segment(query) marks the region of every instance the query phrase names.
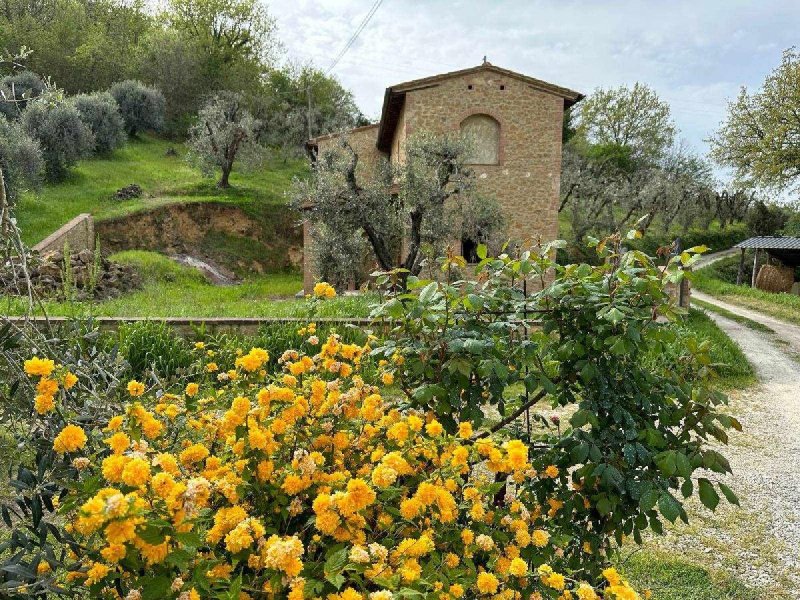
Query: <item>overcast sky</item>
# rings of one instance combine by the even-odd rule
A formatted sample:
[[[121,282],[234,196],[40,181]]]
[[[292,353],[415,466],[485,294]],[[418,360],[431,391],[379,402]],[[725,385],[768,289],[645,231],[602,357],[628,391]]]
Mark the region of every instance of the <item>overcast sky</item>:
[[[800,30],[800,1],[796,0],[635,0],[621,1],[517,0],[455,1],[433,0],[384,0],[370,23],[332,73],[354,93],[359,107],[371,118],[378,118],[385,88],[398,82],[477,65],[485,54],[491,63],[589,94],[595,87],[647,82],[669,103],[682,137],[697,151],[706,152],[705,140],[723,118],[727,101],[735,95],[741,85],[757,88],[769,71],[779,63],[782,50],[797,43]],[[289,58],[327,68],[372,6],[373,0],[273,0],[268,4],[277,21]]]

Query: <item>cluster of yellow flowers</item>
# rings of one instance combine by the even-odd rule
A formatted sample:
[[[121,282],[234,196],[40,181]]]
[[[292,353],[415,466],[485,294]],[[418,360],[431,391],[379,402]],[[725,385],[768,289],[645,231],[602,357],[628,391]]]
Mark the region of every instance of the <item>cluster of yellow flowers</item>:
[[[70,390],[78,381],[76,376],[62,367],[56,365],[52,359],[42,359],[35,356],[24,363],[24,371],[31,377],[40,377],[36,388],[37,392],[34,403],[34,407],[37,413],[41,415],[51,412],[55,407],[55,397],[59,390],[59,383],[66,390]]]
[[[522,442],[493,435],[478,437],[469,423],[461,423],[457,435],[450,435],[432,415],[400,410],[385,398],[382,389],[365,381],[359,370],[370,346],[349,344],[332,334],[313,355],[289,350],[278,359],[279,373],[265,373],[268,353],[258,347],[238,356],[231,371],[190,384],[179,394],[164,390],[146,392],[140,382],[130,382],[125,411],[109,420],[103,431],[85,432],[74,423],[65,426],[54,443],[56,452],[68,453],[81,474],[67,528],[83,549],[79,567],[63,575],[65,583],[88,586],[93,595],[135,600],[153,580],[170,581],[171,597],[183,600],[225,597],[236,580],[241,600],[253,597],[341,600],[385,600],[409,594],[439,599],[482,598],[504,600],[637,599],[637,593],[613,570],[606,571],[602,590],[553,570],[560,551],[547,529],[547,520],[562,507],[552,503],[542,506],[519,485],[533,478],[558,476],[556,466],[538,474],[529,463],[529,448]],[[56,367],[33,358],[25,370],[46,379]],[[505,497],[497,496],[499,478],[510,481]]]
[[[329,299],[336,297],[336,290],[329,284],[325,282],[320,282],[314,285],[313,294],[315,297]]]

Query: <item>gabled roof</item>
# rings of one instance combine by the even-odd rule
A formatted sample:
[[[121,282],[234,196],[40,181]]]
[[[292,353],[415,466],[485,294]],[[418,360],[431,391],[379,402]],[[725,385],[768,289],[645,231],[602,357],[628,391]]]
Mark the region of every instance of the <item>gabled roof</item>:
[[[734,247],[743,249],[751,249],[764,250],[771,256],[778,259],[786,265],[791,266],[796,266],[800,265],[800,238],[796,237],[784,237],[773,236],[769,237],[753,237],[736,244]]]
[[[753,237],[736,244],[735,247],[745,249],[785,250],[800,250],[800,238],[796,237],[788,237],[771,236],[767,237]]]
[[[394,85],[386,89],[379,129],[377,145],[378,149],[384,152],[389,152],[401,110],[405,100],[405,94],[410,91],[435,86],[445,80],[486,71],[490,71],[504,76],[522,81],[534,89],[555,95],[564,99],[565,109],[583,99],[584,95],[576,91],[556,85],[484,62],[483,64],[470,68],[441,74]]]

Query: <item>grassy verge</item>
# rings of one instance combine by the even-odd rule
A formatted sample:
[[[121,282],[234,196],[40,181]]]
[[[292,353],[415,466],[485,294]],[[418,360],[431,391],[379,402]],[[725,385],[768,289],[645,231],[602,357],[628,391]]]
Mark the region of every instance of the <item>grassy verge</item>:
[[[219,202],[235,204],[254,216],[260,216],[266,208],[285,203],[284,193],[290,186],[292,179],[307,172],[305,161],[295,160],[286,161],[275,160],[250,173],[233,173],[231,179],[232,189],[220,191],[211,180],[185,162],[185,148],[182,144],[145,136],[131,141],[108,157],[90,159],[80,162],[64,182],[24,194],[17,208],[17,216],[26,243],[34,244],[78,214],[90,212],[98,219],[120,216],[170,203],[205,202]],[[143,198],[122,201],[111,199],[116,190],[133,183],[143,187]],[[167,156],[169,149],[174,149],[177,155]]]
[[[696,289],[734,304],[753,309],[791,323],[800,324],[800,296],[784,293],[771,293],[744,285],[738,285],[725,280],[730,278],[734,260],[727,259],[696,272],[693,277],[692,284]]]
[[[711,303],[699,299],[693,298],[691,303],[703,309],[717,314],[751,329],[764,333],[774,334],[776,332],[773,329],[761,323],[735,313]]]
[[[740,389],[748,387],[756,381],[755,372],[738,345],[719,328],[709,316],[697,309],[691,309],[685,320],[677,325],[682,334],[676,343],[683,344],[681,337],[688,335],[695,335],[699,341],[710,341],[710,353],[714,368],[719,378],[719,386],[726,389]]]
[[[44,306],[48,315],[82,317],[93,316],[126,317],[267,317],[307,316],[308,312],[307,303],[293,296],[303,287],[301,275],[294,273],[279,273],[252,277],[235,286],[216,286],[211,284],[195,269],[180,265],[158,253],[142,251],[127,251],[111,256],[114,260],[135,266],[142,275],[145,288],[115,299],[99,302],[64,302],[46,301]],[[371,297],[345,296],[323,303],[317,315],[329,317],[355,317],[368,315]],[[24,308],[18,300],[5,298],[0,303],[0,311],[4,310],[9,314],[21,314]]]
[[[619,567],[637,589],[650,589],[653,593],[653,600],[758,600],[763,596],[725,574],[709,570],[702,566],[662,553],[650,551],[635,552]]]

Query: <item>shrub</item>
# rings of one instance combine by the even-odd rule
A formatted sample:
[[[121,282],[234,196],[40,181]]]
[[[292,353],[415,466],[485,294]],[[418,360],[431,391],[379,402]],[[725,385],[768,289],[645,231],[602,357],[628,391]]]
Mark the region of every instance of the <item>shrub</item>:
[[[75,107],[67,103],[53,103],[39,101],[29,104],[23,114],[22,123],[29,135],[39,141],[42,149],[47,180],[58,181],[65,177],[70,167],[89,154],[94,145],[94,139],[90,129],[81,119],[80,114]]]
[[[23,71],[12,75],[8,75],[0,80],[0,114],[12,119],[18,118],[30,100],[35,99],[43,93],[46,86],[42,79],[32,71]]]
[[[118,333],[120,351],[130,366],[130,375],[134,378],[144,379],[153,374],[160,378],[170,379],[186,371],[192,362],[191,350],[186,340],[175,333],[170,326],[162,322],[146,321],[120,325]]]
[[[644,530],[662,531],[663,521],[688,520],[682,499],[698,493],[704,505],[714,510],[722,494],[735,503],[736,498],[721,480],[696,473],[703,467],[722,474],[731,471],[727,460],[706,441],[711,437],[726,442],[726,429],[741,425],[721,411],[728,399],[711,387],[709,343],[686,343],[674,359],[663,363],[642,361],[642,356],[659,352],[677,336],[673,326],[658,323],[656,316],[676,318],[664,287],[683,278],[678,264],[695,262],[689,252],[674,258],[662,270],[640,251],[623,252],[619,235],[597,243],[598,265],[555,265],[550,258],[557,243],[521,252],[517,258],[506,255],[481,260],[474,280],[451,279],[450,272],[465,263],[461,257],[450,257],[444,265],[445,276],[433,282],[409,277],[409,292],[391,297],[372,316],[389,320],[391,328],[375,352],[392,366],[390,376],[405,393],[409,406],[432,414],[452,433],[466,420],[492,431],[505,427],[515,428],[538,449],[530,463],[540,472],[555,464],[555,478],[528,482],[538,505],[558,508],[549,515],[565,538],[561,549],[566,564],[572,569],[595,574],[600,566],[596,553],[607,555],[628,536],[641,543]],[[402,272],[380,275],[378,282],[395,289]],[[544,411],[545,404],[558,411],[554,423]]]
[[[149,87],[138,81],[132,80],[127,80],[113,84],[109,91],[119,106],[119,110],[124,122],[125,131],[130,135],[134,136],[141,131],[152,130],[158,131],[163,127],[165,110],[165,100],[163,94],[157,89]]]
[[[110,152],[124,143],[125,139],[124,123],[117,104],[113,97],[107,92],[99,92],[92,94],[86,94],[75,96],[72,101],[82,120],[91,130],[95,140],[94,152],[101,154]]]
[[[554,597],[566,588],[578,591],[580,599],[600,598],[593,587],[562,574],[556,532],[547,527],[552,518],[524,484],[533,479],[561,480],[553,467],[540,473],[531,469],[529,448],[525,443],[496,434],[476,439],[465,422],[457,435],[446,433],[435,417],[400,411],[386,400],[381,389],[359,376],[359,362],[370,347],[345,344],[333,335],[320,345],[284,353],[279,371],[264,372],[268,353],[257,347],[242,355],[222,375],[207,372],[177,395],[133,381],[128,384],[129,404],[102,427],[90,428],[60,417],[56,398],[40,402],[42,421],[58,424],[52,450],[74,479],[73,491],[59,502],[64,526],[59,533],[78,558],[37,557],[30,571],[54,575],[75,593],[82,587],[91,596],[134,594],[141,597],[236,598],[243,592],[293,598],[324,597],[348,600],[432,595],[447,590],[453,598],[501,594]],[[25,370],[51,396],[61,395],[67,375],[57,364],[31,358]],[[603,573],[606,599],[638,597],[612,568]],[[514,478],[515,500],[495,505],[492,500],[499,487],[490,473]]]
[[[43,170],[43,161],[41,149],[37,141],[31,138],[19,123],[11,122],[0,116],[0,168],[2,169],[9,199],[13,203],[19,195],[20,191],[26,187],[34,187],[39,183],[41,174]]]

